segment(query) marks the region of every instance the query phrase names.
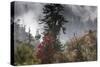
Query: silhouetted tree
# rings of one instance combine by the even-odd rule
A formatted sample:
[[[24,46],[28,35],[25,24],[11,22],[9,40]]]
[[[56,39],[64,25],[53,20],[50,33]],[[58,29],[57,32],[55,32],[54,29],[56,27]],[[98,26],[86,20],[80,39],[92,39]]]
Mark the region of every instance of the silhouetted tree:
[[[69,21],[66,21],[63,15],[64,7],[62,5],[58,4],[46,4],[43,9],[43,13],[44,15],[43,19],[40,19],[41,23],[39,24],[45,24],[44,28],[45,30],[43,41],[43,43],[42,41],[39,45],[39,50],[37,54],[37,56],[41,59],[41,63],[52,63],[53,61],[53,55],[58,51],[60,51],[62,46],[57,36],[58,36],[62,28],[63,32],[64,33],[65,33],[65,29],[66,30],[64,26],[65,23]]]
[[[65,33],[65,29],[66,30],[64,26],[65,23],[69,21],[65,20],[64,16],[63,15],[64,7],[62,5],[58,4],[48,4],[44,6],[43,11],[44,16],[45,15],[43,19],[40,19],[41,21],[40,25],[41,24],[43,23],[47,26],[44,26],[44,27],[47,32],[50,31],[52,32],[55,38],[56,38],[62,28],[63,32],[64,33]]]
[[[65,23],[68,22],[64,17],[63,15],[64,7],[62,5],[58,4],[48,4],[44,6],[43,11],[44,16],[45,15],[43,19],[40,19],[41,21],[40,25],[41,24],[45,23],[43,24],[45,24],[44,28],[46,32],[51,32],[52,33],[54,38],[55,38],[55,43],[54,48],[56,45],[56,48],[60,49],[58,48],[62,46],[60,44],[58,45],[59,40],[57,36],[58,36],[61,30],[62,30],[64,34],[66,29],[64,26]]]

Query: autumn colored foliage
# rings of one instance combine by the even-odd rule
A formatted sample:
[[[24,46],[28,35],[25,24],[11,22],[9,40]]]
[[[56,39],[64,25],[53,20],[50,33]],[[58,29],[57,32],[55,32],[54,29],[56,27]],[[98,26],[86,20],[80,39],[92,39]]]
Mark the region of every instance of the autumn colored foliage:
[[[54,46],[54,42],[55,40],[51,33],[46,33],[43,38],[43,42],[41,42],[38,46],[37,56],[40,60],[41,58],[41,63],[51,63],[52,58],[55,51]]]
[[[96,38],[97,40],[96,33],[97,32],[94,32],[90,30],[90,31],[81,37],[74,36],[70,41],[69,43],[66,43],[67,47],[64,53],[64,55],[66,55],[67,62],[76,62],[79,61],[77,62],[82,61],[92,61],[97,59],[97,42]]]

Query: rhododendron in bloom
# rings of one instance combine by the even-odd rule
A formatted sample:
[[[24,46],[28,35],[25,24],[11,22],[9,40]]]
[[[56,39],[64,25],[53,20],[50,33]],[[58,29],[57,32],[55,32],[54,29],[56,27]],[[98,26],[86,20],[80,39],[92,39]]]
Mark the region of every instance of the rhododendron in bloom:
[[[48,34],[44,35],[43,39],[43,43],[42,41],[39,45],[38,43],[38,48],[36,49],[38,49],[37,53],[37,57],[43,62],[43,61],[47,61],[49,58],[50,60],[50,58],[53,54],[54,47],[53,49],[54,38],[51,34]]]

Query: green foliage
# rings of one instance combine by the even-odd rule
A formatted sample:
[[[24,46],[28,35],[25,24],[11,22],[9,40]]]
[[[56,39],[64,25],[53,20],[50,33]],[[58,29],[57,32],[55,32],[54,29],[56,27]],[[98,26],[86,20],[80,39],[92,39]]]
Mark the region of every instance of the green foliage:
[[[63,47],[64,48],[60,41],[57,39],[54,45],[54,49],[57,51],[63,51]]]
[[[43,9],[43,13],[44,15],[43,19],[40,19],[41,23],[39,24],[45,24],[44,28],[45,32],[47,35],[47,37],[44,33],[44,38],[43,42],[47,44],[42,44],[46,47],[42,48],[41,47],[41,51],[45,49],[46,50],[42,52],[44,53],[40,52],[38,55],[46,56],[45,59],[40,58],[43,63],[52,63],[54,58],[53,57],[57,52],[62,51],[62,45],[57,37],[62,29],[64,34],[66,29],[64,26],[65,23],[69,21],[66,21],[66,20],[63,15],[64,7],[62,5],[58,4],[46,4]],[[50,33],[50,38],[49,36]]]
[[[15,65],[24,65],[31,64],[35,64],[39,63],[39,60],[35,57],[34,50],[33,49],[35,48],[31,47],[33,46],[26,43],[21,43],[17,45],[15,49],[15,55],[14,53],[15,61]]]
[[[44,16],[45,15],[43,19],[40,19],[41,22],[43,22],[39,24],[43,24],[44,22],[45,26],[44,27],[46,31],[51,31],[54,35],[55,38],[59,33],[61,29],[62,29],[65,34],[65,29],[64,25],[67,21],[68,22],[64,17],[63,15],[64,7],[62,5],[58,4],[48,4],[44,6],[43,11]]]

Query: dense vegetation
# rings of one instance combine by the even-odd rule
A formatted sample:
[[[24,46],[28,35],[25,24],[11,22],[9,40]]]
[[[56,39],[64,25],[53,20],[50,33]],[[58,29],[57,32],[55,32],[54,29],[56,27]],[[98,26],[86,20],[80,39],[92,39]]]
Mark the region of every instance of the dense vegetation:
[[[34,47],[33,46],[28,44],[29,43],[21,43],[17,45],[15,49],[15,53],[14,51],[15,55],[14,53],[15,61],[15,65],[24,65],[31,64],[35,64],[39,63],[39,61],[36,57],[34,51]]]
[[[16,65],[29,64],[34,64],[49,63],[56,63],[60,62],[58,63],[65,62],[72,62],[87,61],[93,61],[97,60],[97,41],[96,32],[92,32],[94,31],[90,32],[89,32],[84,35],[81,37],[74,36],[70,41],[71,42],[66,42],[65,47],[67,48],[61,51],[56,51],[56,54],[55,51],[53,48],[53,44],[49,43],[53,41],[54,40],[50,41],[49,40],[47,41],[45,42],[47,43],[43,42],[47,39],[45,38],[44,37],[44,41],[41,43],[39,45],[37,49],[38,50],[34,50],[34,47],[33,46],[28,44],[29,43],[20,43],[20,44],[16,46],[15,53],[15,63]]]
[[[65,20],[64,16],[63,15],[64,7],[62,5],[58,4],[46,4],[43,9],[43,12],[44,16],[41,20],[40,18],[41,23],[39,23],[40,25],[43,24],[45,25],[44,28],[43,38],[42,39],[43,41],[38,44],[36,44],[37,45],[39,46],[35,47],[34,48],[35,44],[35,39],[36,38],[32,37],[30,31],[28,32],[30,33],[25,34],[25,37],[27,36],[27,40],[20,41],[16,40],[15,42],[17,42],[16,45],[16,46],[14,51],[15,65],[19,65],[34,64],[43,64],[54,63],[71,62],[88,61],[92,61],[97,60],[97,38],[96,31],[89,30],[88,32],[83,34],[82,36],[78,36],[74,35],[68,42],[67,39],[65,44],[62,44],[59,39],[60,32],[63,31],[64,35],[66,32],[65,33],[66,28],[64,26],[65,23],[69,21]],[[25,31],[23,32],[25,33]],[[21,38],[20,40],[22,40]],[[40,36],[39,37],[40,39]]]

